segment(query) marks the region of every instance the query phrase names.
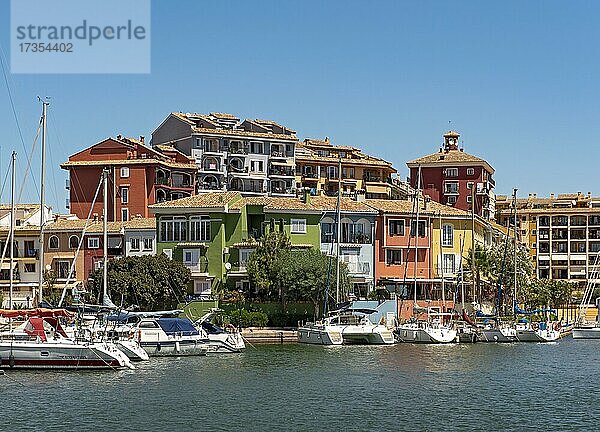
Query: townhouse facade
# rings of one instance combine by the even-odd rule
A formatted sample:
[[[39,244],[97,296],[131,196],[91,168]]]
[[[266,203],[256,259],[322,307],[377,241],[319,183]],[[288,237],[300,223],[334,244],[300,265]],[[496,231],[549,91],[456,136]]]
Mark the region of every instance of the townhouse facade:
[[[71,156],[61,167],[69,172],[67,187],[69,191],[68,207],[71,213],[82,219],[87,219],[91,209],[92,215],[101,215],[103,206],[102,189],[93,202],[104,169],[109,170],[109,193],[107,199],[108,221],[126,221],[136,216],[149,217],[148,205],[193,195],[196,188],[196,166],[193,160],[173,148],[160,150],[146,146],[143,137],[139,139],[126,138],[118,134],[116,138],[108,138]]]
[[[548,197],[539,197],[535,194],[529,194],[527,198],[517,198],[517,237],[529,250],[538,278],[545,279],[561,280],[576,283],[582,288],[589,280],[600,280],[597,270],[600,263],[600,197],[593,197],[589,192],[585,194],[579,192],[571,194],[552,194]],[[512,223],[514,207],[512,197],[500,196],[497,199],[497,219],[501,225],[507,226]]]
[[[236,191],[248,196],[266,195],[273,196],[294,196],[296,192],[295,177],[295,151],[298,140],[293,130],[270,120],[248,119],[242,121],[236,116],[223,113],[197,114],[173,112],[164,120],[152,134],[152,145],[158,149],[174,148],[195,160],[198,172],[198,192]]]
[[[10,246],[9,242],[11,222],[11,207],[6,205],[0,205],[0,291],[2,295],[3,301],[0,307],[34,307],[39,291],[40,249],[39,238],[41,217],[40,206],[35,204],[20,204],[15,207],[15,232],[13,246],[13,264],[11,269],[10,258]],[[44,214],[44,221],[51,220],[53,216],[51,207],[45,207]],[[10,301],[10,287],[11,277],[13,282],[12,299],[12,305]]]
[[[410,184],[413,188],[422,190],[423,194],[429,196],[433,201],[467,211],[471,211],[487,220],[492,220],[495,216],[495,180],[493,179],[494,169],[488,162],[478,157],[466,153],[459,145],[460,134],[454,131],[448,131],[443,135],[444,143],[438,152],[409,161],[407,165],[410,171]]]
[[[397,172],[390,162],[366,154],[357,148],[349,146],[333,145],[327,137],[323,140],[313,139],[306,139],[298,145],[296,153],[296,184],[298,188],[309,188],[314,196],[323,194],[331,196],[336,196],[341,182],[342,195],[348,197],[355,197],[360,194],[364,198],[398,198],[407,194],[407,186],[392,178]]]

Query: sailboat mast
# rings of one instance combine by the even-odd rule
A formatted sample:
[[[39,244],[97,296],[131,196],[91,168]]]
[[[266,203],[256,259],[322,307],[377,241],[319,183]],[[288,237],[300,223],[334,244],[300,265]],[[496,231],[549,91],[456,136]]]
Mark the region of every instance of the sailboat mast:
[[[473,183],[471,190],[471,235],[472,239],[471,250],[471,267],[473,288],[472,291],[472,300],[475,304],[476,298],[475,273],[475,211],[475,184]]]
[[[420,204],[419,199],[421,175],[421,168],[420,164],[418,168],[417,189],[415,192],[416,208],[415,238],[415,246],[414,269],[413,273],[414,279],[414,301],[416,305],[417,299],[417,276],[418,254],[419,222],[420,210]]]
[[[107,183],[108,172],[105,168],[103,171],[103,302],[106,302],[107,296],[107,255],[108,251],[107,242],[108,238],[107,229],[107,194],[108,190]]]
[[[517,187],[513,191],[513,196],[514,218],[514,275],[513,298],[513,315],[516,319],[517,294]]]
[[[442,300],[442,312],[444,312],[445,304],[445,284],[444,275],[443,248],[442,250],[443,244],[443,236],[442,223],[441,210],[438,215],[439,231],[440,232],[439,236],[440,246],[439,245],[440,251],[440,272],[441,278]]]
[[[42,116],[42,131],[41,154],[41,166],[40,189],[40,221],[39,244],[39,259],[38,304],[42,302],[43,294],[44,272],[45,268],[44,259],[44,239],[45,211],[45,171],[47,123],[47,109],[49,102],[45,100],[42,100],[43,109]]]
[[[336,226],[337,227],[336,238],[337,245],[336,246],[336,303],[340,303],[340,262],[339,258],[340,252],[341,230],[341,189],[342,185],[341,181],[342,161],[340,152],[339,156],[338,167],[338,188],[337,205],[336,212],[337,210],[336,219],[337,219]]]
[[[12,176],[11,185],[11,211],[10,238],[9,244],[10,252],[10,257],[9,272],[10,276],[9,291],[9,309],[13,309],[14,264],[14,254],[15,222],[15,217],[16,213],[15,204],[15,194],[16,172],[16,152],[13,150],[11,160],[11,172]]]

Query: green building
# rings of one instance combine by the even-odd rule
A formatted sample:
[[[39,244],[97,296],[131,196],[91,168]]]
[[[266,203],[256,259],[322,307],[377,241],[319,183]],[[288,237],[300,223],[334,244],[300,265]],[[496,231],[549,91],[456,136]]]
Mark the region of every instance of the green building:
[[[301,248],[320,247],[320,226],[321,210],[302,200],[296,198],[260,197],[243,197],[237,192],[212,192],[148,206],[157,217],[157,253],[163,253],[175,260],[180,261],[191,270],[193,285],[190,290],[197,298],[206,299],[226,289],[249,289],[249,283],[245,267],[245,263],[263,235],[273,229],[282,230],[287,233],[293,246]]]

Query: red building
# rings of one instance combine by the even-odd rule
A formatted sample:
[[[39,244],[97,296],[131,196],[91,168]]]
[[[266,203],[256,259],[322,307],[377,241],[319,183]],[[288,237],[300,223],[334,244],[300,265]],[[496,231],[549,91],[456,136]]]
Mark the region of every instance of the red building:
[[[69,171],[68,188],[70,192],[69,205],[71,213],[83,219],[87,218],[104,169],[109,170],[107,209],[109,221],[125,221],[137,215],[144,217],[153,217],[148,210],[148,205],[194,195],[196,190],[196,176],[197,168],[194,160],[171,147],[150,148],[145,145],[143,136],[139,139],[125,138],[119,135],[115,138],[108,138],[71,156],[61,167]],[[99,192],[91,215],[102,215],[103,205],[102,192]]]
[[[433,201],[467,211],[471,211],[473,196],[475,196],[475,213],[486,219],[493,219],[495,214],[495,196],[494,191],[495,183],[493,179],[494,170],[488,162],[482,159],[464,152],[459,146],[458,141],[460,135],[452,130],[444,134],[444,145],[438,152],[407,162],[410,172],[410,182],[412,187],[421,189],[424,195],[429,195]]]

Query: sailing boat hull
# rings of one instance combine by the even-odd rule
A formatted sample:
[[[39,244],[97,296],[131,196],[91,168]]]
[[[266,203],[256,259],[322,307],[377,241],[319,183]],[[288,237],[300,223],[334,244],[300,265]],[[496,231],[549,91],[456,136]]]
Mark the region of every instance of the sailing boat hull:
[[[493,329],[482,329],[478,336],[478,342],[499,343],[510,343],[516,341],[516,333],[510,334],[494,327]]]
[[[435,329],[417,328],[410,326],[405,327],[401,326],[397,329],[396,334],[400,341],[407,343],[416,343],[437,344],[452,343],[457,341],[457,332],[453,329]]]

